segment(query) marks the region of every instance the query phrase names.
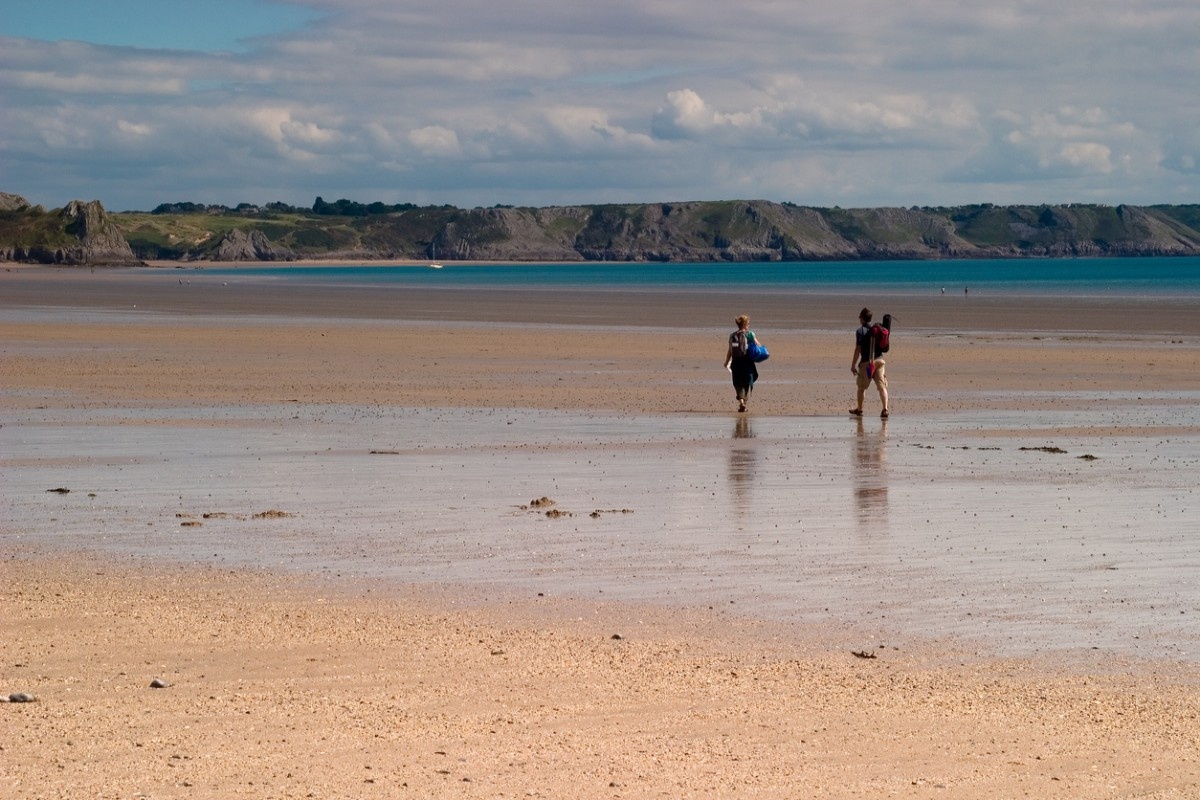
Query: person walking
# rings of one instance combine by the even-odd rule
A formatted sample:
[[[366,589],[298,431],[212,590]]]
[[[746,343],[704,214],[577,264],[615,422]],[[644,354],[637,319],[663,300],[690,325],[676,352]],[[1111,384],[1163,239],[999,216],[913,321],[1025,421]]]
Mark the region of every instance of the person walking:
[[[758,375],[756,364],[749,354],[750,346],[758,342],[754,332],[749,330],[750,317],[746,315],[740,315],[734,319],[738,329],[729,335],[724,367],[731,372],[739,413],[746,412],[749,400]]]
[[[855,346],[850,370],[856,377],[856,406],[848,411],[851,415],[861,417],[863,413],[863,407],[866,390],[872,381],[876,384],[882,405],[881,418],[885,419],[889,418],[889,401],[888,386],[885,370],[885,362],[877,347],[871,324],[873,315],[869,309],[864,307],[859,316],[860,326],[855,333]]]

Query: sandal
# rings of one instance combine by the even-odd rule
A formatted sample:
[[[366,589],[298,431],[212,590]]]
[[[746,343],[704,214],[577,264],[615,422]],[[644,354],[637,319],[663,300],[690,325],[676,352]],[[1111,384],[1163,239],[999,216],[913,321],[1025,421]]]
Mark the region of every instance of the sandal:
[[[863,413],[861,409],[850,409],[848,413],[854,416],[859,416],[861,417]]]
[[[881,413],[881,415],[880,415],[882,419],[887,419],[889,416],[889,411],[885,408]]]

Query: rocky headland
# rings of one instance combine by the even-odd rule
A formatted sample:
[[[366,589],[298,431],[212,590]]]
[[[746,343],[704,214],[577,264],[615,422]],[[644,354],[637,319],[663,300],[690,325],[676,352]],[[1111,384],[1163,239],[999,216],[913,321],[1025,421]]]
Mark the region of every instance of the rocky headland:
[[[0,260],[67,265],[131,264],[149,260],[266,262],[304,260],[570,261],[728,262],[1200,255],[1200,206],[1061,205],[1051,206],[1000,206],[989,204],[949,207],[843,209],[808,207],[757,200],[524,208],[511,207],[473,208],[364,205],[344,200],[330,205],[319,198],[311,210],[277,204],[231,208],[181,203],[147,212],[107,213],[98,201],[69,203],[64,209],[48,212],[16,195],[0,193]]]
[[[0,260],[4,261],[81,266],[117,265],[126,266],[138,263],[123,232],[114,223],[99,201],[73,201],[63,208],[50,212],[39,206],[32,206],[21,196],[0,192]]]

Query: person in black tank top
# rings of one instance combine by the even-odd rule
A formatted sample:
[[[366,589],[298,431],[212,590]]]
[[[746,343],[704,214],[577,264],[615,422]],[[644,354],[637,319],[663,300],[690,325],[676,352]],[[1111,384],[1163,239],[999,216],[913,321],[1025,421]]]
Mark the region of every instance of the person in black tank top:
[[[876,385],[882,405],[881,418],[885,419],[889,417],[889,403],[888,386],[885,371],[885,364],[882,354],[874,351],[871,329],[872,312],[864,307],[859,314],[860,327],[855,331],[855,347],[850,370],[856,377],[856,406],[848,411],[851,415],[862,417],[866,390],[873,381]]]

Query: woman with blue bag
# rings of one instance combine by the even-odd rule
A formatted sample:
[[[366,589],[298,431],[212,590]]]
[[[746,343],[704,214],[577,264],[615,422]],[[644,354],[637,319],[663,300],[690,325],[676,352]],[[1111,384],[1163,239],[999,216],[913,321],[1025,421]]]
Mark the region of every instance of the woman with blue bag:
[[[756,363],[766,360],[769,356],[766,349],[749,328],[750,318],[746,315],[740,315],[734,319],[738,329],[730,334],[724,365],[731,373],[737,399],[739,412],[745,412],[754,384],[758,377]]]

